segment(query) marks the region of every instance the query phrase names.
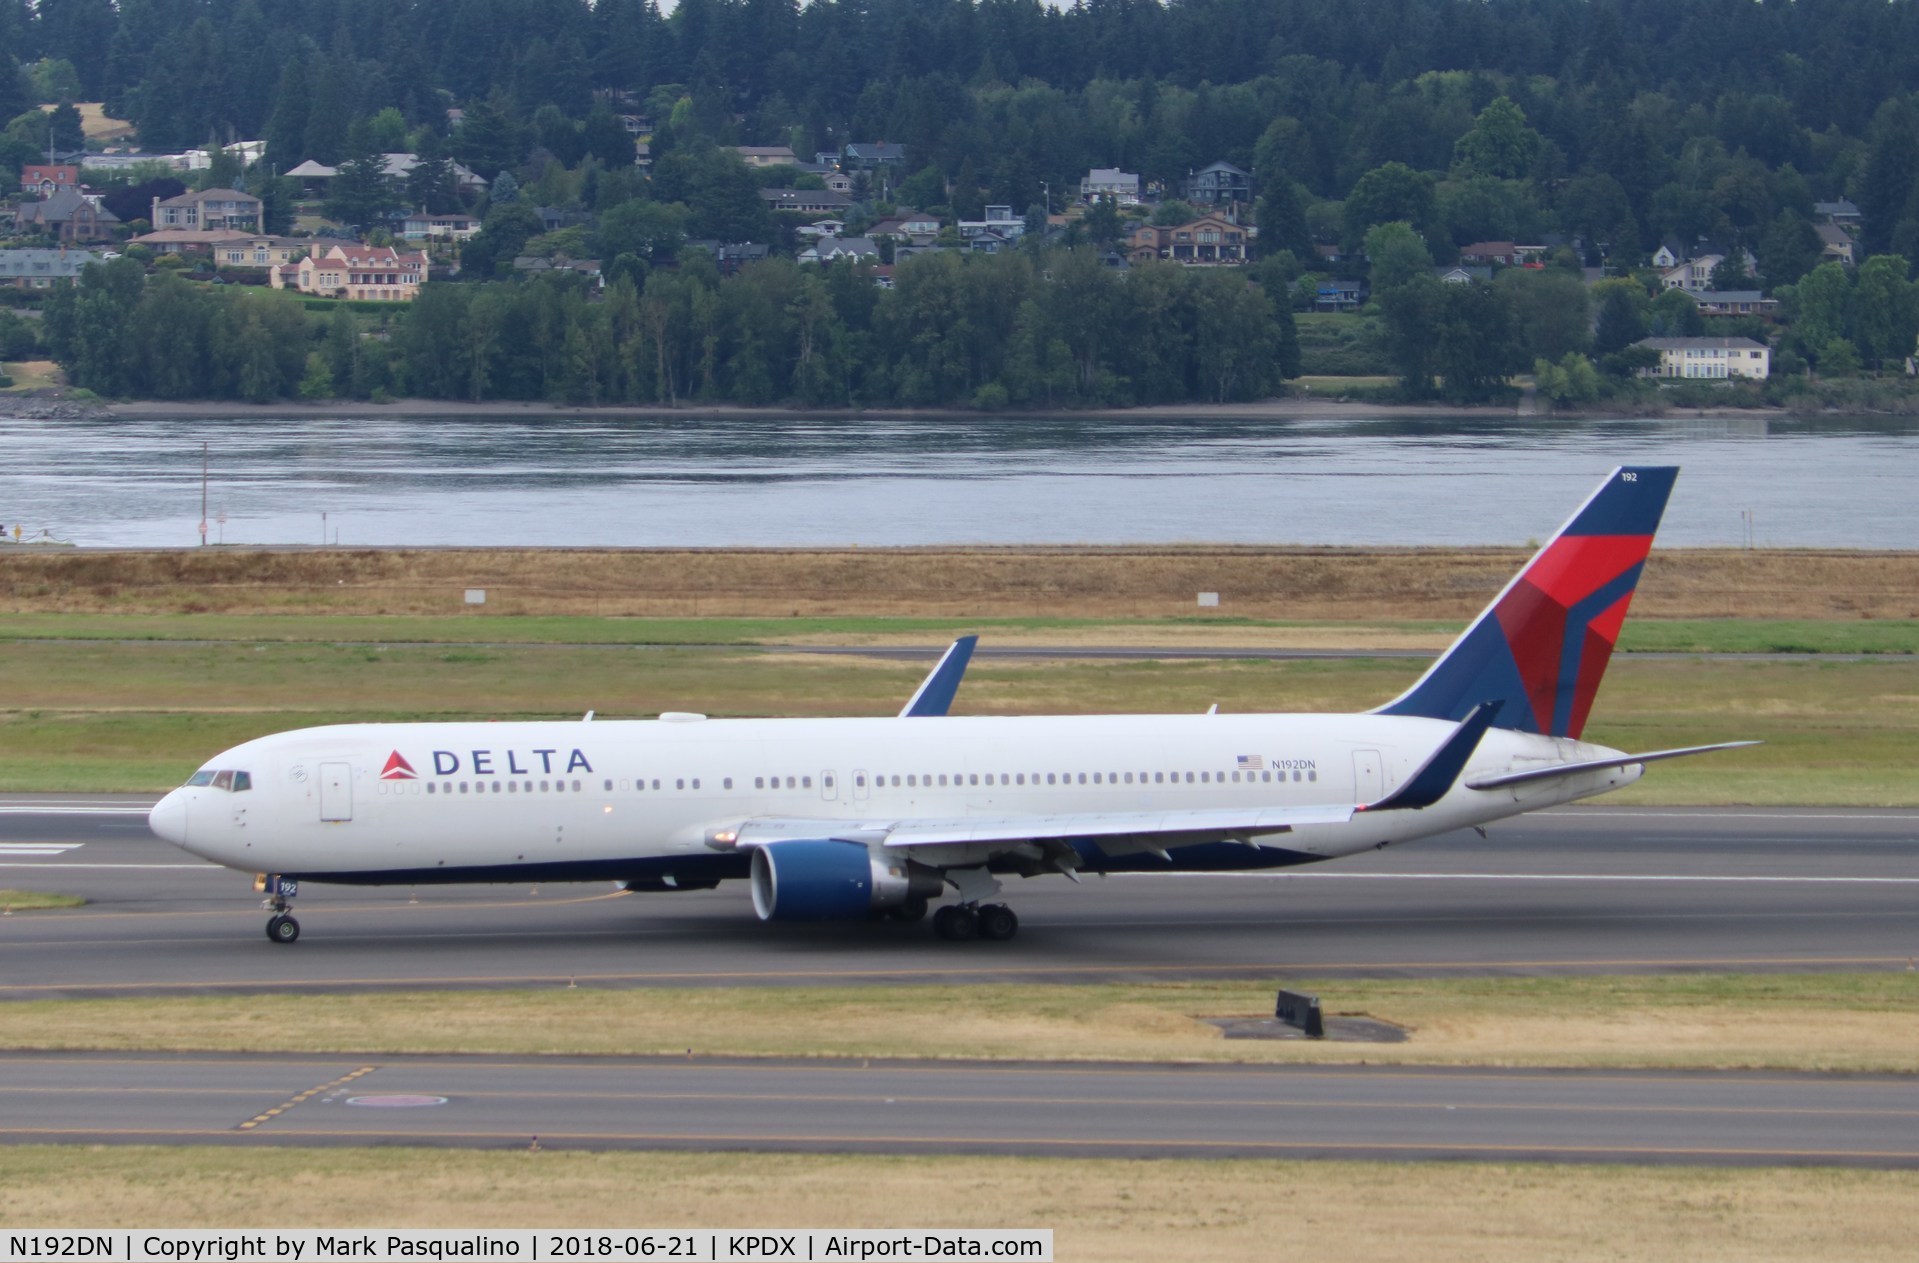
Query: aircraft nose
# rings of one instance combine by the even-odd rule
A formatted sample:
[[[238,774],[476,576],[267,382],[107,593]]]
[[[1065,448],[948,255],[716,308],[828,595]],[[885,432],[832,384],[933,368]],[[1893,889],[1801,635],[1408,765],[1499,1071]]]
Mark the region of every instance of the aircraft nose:
[[[150,830],[159,837],[175,845],[186,846],[188,832],[188,801],[183,791],[175,789],[165,796],[151,809],[148,819]]]

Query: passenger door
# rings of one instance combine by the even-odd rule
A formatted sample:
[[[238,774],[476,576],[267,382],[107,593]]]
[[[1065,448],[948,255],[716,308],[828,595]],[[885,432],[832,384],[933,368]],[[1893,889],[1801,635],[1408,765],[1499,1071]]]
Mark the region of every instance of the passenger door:
[[[320,764],[320,818],[322,822],[347,822],[353,819],[352,780],[352,765],[344,762],[329,762]]]

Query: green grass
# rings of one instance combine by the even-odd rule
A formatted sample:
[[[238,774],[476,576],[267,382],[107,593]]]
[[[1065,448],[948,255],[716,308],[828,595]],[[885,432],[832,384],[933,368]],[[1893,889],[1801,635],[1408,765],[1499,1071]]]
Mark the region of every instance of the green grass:
[[[86,900],[77,896],[31,891],[0,889],[0,908],[10,912],[19,911],[73,908],[84,905]]]
[[[130,1050],[391,1054],[587,1055],[681,1053],[757,1056],[1538,1065],[1579,1067],[1833,1069],[1903,1073],[1919,1072],[1919,975],[1893,970],[1872,973],[1549,976],[1526,978],[1250,978],[1246,981],[1063,985],[986,984],[955,987],[597,988],[589,977],[576,989],[299,995],[297,1023],[263,1016],[256,996],[194,996],[10,1001],[0,1047],[27,1050]],[[1224,1040],[1205,1016],[1269,1016],[1275,983],[1317,994],[1328,1015],[1367,1015],[1405,1027],[1410,1038],[1398,1044]]]
[[[795,618],[629,618],[582,616],[501,616],[130,614],[0,614],[0,640],[158,640],[504,643],[667,645],[750,645],[879,636],[922,639],[930,650],[961,634],[978,632],[990,646],[994,632],[1071,632],[1080,637],[1106,629],[1165,629],[1170,633],[1197,626],[1267,629],[1352,630],[1357,636],[1370,633],[1432,634],[1438,642],[1458,632],[1460,624],[1430,620],[1317,622],[1202,615],[1159,619],[799,617]],[[1625,627],[1620,646],[1625,652],[1919,654],[1919,620],[1699,620],[1633,621]]]

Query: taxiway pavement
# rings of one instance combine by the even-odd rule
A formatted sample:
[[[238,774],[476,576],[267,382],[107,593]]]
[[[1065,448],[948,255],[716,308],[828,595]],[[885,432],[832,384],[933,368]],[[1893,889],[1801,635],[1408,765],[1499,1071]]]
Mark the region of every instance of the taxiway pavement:
[[[835,1152],[1500,1160],[1919,1166],[1919,1081],[1909,1076],[1277,1066],[1172,1066],[627,1058],[391,1057],[260,1055],[0,1054],[0,1143],[153,1143],[760,1150]]]
[[[604,886],[306,887],[296,906],[305,934],[291,947],[270,943],[249,877],[204,863],[147,833],[143,798],[0,797],[0,887],[81,894],[85,908],[0,915],[0,999],[131,994],[284,993],[402,988],[589,986],[953,983],[1534,973],[1905,969],[1919,953],[1919,810],[1563,808],[1496,825],[1485,840],[1468,831],[1306,868],[1251,875],[1156,875],[1008,881],[1005,897],[1023,919],[1012,943],[942,943],[925,924],[760,925],[742,882],[704,893],[621,895]]]

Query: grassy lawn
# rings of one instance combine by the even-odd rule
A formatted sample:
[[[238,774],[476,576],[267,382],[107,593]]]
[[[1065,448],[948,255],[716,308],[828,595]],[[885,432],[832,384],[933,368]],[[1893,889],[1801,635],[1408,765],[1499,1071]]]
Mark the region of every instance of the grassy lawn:
[[[264,1217],[276,1226],[504,1228],[563,1225],[569,1228],[1052,1227],[1057,1259],[1119,1262],[1188,1259],[1257,1263],[1294,1257],[1275,1243],[1308,1238],[1314,1260],[1418,1263],[1444,1258],[1516,1263],[1724,1258],[1754,1263],[1908,1260],[1919,1175],[1909,1172],[1447,1163],[1377,1163],[556,1152],[506,1153],[391,1148],[0,1147],[0,1226],[259,1227]]]
[[[1637,1068],[1731,1068],[1919,1072],[1919,974],[1897,973],[1288,980],[1287,985],[1319,994],[1327,1014],[1365,1015],[1405,1026],[1412,1037],[1400,1044],[1225,1040],[1202,1017],[1270,1015],[1272,982],[1168,982],[1159,984],[637,989],[518,991],[300,995],[297,1021],[284,1021],[253,997],[187,997],[22,1001],[7,1004],[0,1049],[400,1053],[600,1054],[695,1053],[721,1055],[1230,1062],[1392,1063]]]
[[[0,889],[0,908],[7,912],[69,908],[81,906],[87,901],[75,896],[8,889]]]
[[[13,379],[13,386],[0,389],[0,394],[14,394],[47,388],[63,384],[65,375],[53,361],[38,360],[32,361],[10,362],[0,366],[0,372]]]

